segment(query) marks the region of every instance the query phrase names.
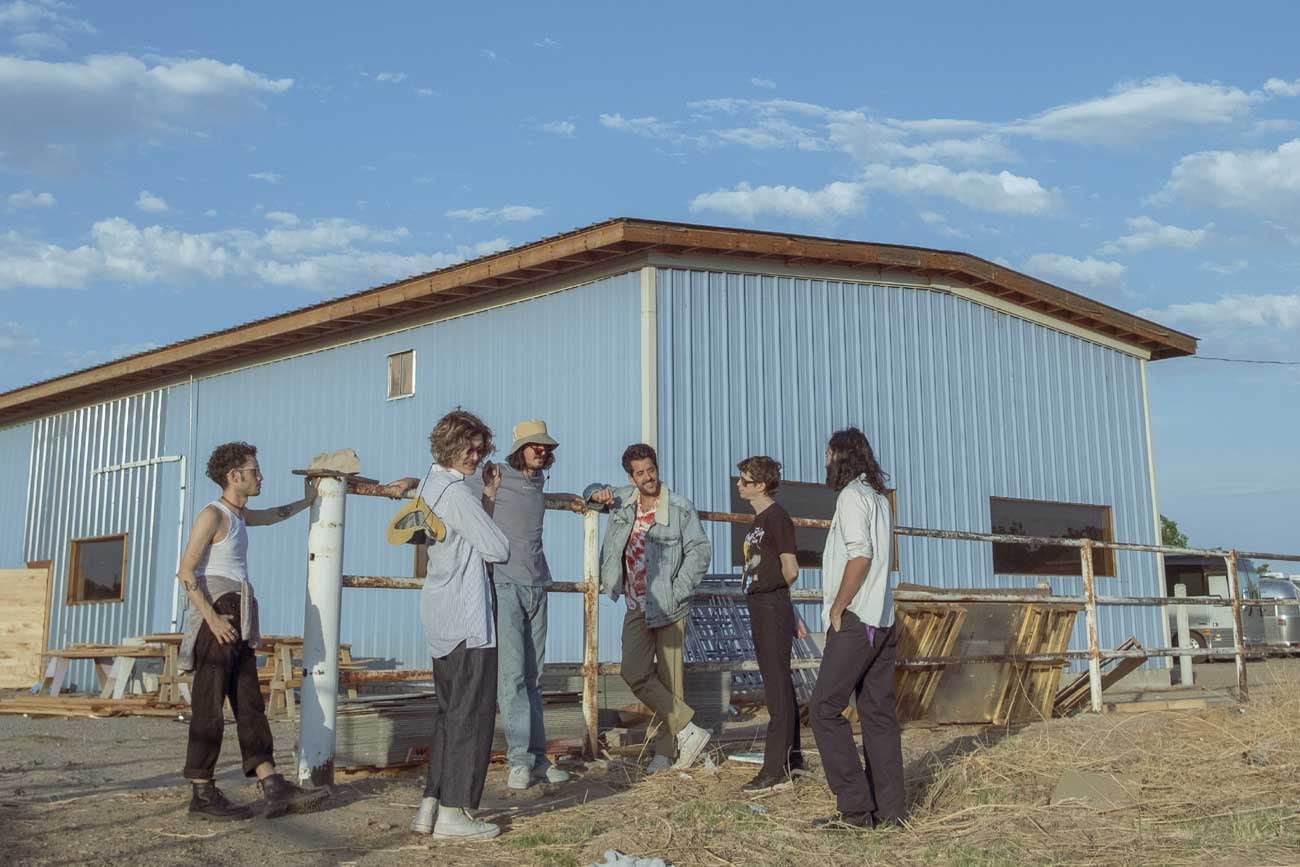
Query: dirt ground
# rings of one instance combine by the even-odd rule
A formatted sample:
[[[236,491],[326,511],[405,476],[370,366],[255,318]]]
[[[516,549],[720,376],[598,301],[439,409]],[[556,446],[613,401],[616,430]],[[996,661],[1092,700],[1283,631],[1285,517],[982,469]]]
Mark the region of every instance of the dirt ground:
[[[1300,681],[1292,667],[1260,672],[1251,704],[1220,703],[1204,711],[1076,716],[1012,730],[943,727],[906,729],[904,743],[912,821],[905,830],[831,834],[808,832],[808,820],[833,810],[833,800],[817,773],[793,789],[749,798],[738,790],[756,768],[725,760],[717,768],[643,778],[636,767],[618,762],[573,766],[574,781],[514,794],[505,789],[505,767],[493,765],[481,814],[505,827],[499,840],[481,844],[436,843],[410,833],[407,827],[421,793],[417,775],[342,781],[317,814],[233,823],[206,823],[186,816],[188,788],[178,777],[185,746],[186,724],[160,718],[44,719],[0,715],[0,864],[285,865],[512,864],[589,865],[613,847],[639,857],[664,857],[670,864],[935,863],[966,865],[1087,863],[1091,864],[1300,863],[1300,726]],[[1105,812],[1050,803],[1053,786],[1067,767],[1130,780],[1137,804]],[[234,800],[251,803],[255,790],[240,774],[232,726],[217,781]],[[292,772],[296,725],[274,722],[278,763]],[[804,728],[804,742],[815,765],[811,733]]]

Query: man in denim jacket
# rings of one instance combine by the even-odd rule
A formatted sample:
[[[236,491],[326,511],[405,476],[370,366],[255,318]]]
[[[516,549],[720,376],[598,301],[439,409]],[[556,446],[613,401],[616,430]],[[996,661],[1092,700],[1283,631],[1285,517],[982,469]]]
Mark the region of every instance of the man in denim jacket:
[[[684,701],[684,637],[693,594],[706,572],[711,558],[711,545],[702,528],[698,514],[688,499],[667,489],[659,480],[656,450],[645,443],[627,447],[621,462],[632,484],[615,490],[606,487],[591,496],[591,501],[609,506],[609,522],[601,549],[600,590],[616,601],[622,596],[628,605],[622,635],[622,676],[639,700],[654,712],[652,726],[659,724],[649,773],[692,766],[707,744],[711,734],[692,722],[694,711]]]

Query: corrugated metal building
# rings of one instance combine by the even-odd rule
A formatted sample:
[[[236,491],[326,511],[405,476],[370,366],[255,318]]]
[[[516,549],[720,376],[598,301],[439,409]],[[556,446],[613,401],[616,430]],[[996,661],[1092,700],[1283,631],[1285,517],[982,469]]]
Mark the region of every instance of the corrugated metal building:
[[[254,442],[267,477],[258,505],[269,506],[301,496],[301,481],[288,473],[320,451],[354,447],[368,476],[384,479],[423,474],[428,464],[427,432],[439,415],[459,404],[480,413],[506,443],[515,421],[542,416],[562,444],[547,489],[574,492],[593,480],[622,481],[619,457],[626,444],[643,439],[659,445],[663,479],[704,509],[728,510],[734,463],[748,454],[767,453],[783,461],[788,480],[820,481],[826,435],[849,423],[864,428],[897,489],[898,522],[908,526],[989,532],[991,498],[1108,506],[1110,539],[1151,544],[1159,539],[1146,385],[1147,361],[1194,353],[1195,339],[980,259],[957,253],[621,218],[416,278],[192,340],[0,395],[0,569],[53,561],[49,644],[113,641],[171,627],[175,614],[175,567],[182,530],[218,492],[202,473],[211,447],[234,438]],[[303,618],[306,518],[251,532],[250,559],[266,633],[299,633]],[[356,652],[423,668],[425,652],[410,591],[346,590],[342,634]],[[1043,578],[998,573],[987,544],[902,538],[896,579],[942,586],[1021,587]],[[353,574],[412,574],[411,551],[385,545],[382,528],[393,504],[354,496],[349,502],[344,571]],[[69,603],[72,540],[127,536],[122,600]],[[1110,647],[1132,634],[1148,646],[1167,643],[1159,609],[1104,608],[1100,639]],[[1101,587],[1107,594],[1161,595],[1156,556],[1121,552]],[[581,521],[567,512],[548,515],[546,544],[556,578],[580,578]],[[580,598],[553,596],[549,659],[581,659]],[[389,398],[390,355],[413,351],[413,395]],[[715,542],[715,571],[729,570],[729,528],[706,524]],[[616,659],[621,618],[602,617],[602,656]],[[1051,577],[1056,592],[1079,593],[1078,577]],[[821,575],[808,570],[801,583],[817,587]]]

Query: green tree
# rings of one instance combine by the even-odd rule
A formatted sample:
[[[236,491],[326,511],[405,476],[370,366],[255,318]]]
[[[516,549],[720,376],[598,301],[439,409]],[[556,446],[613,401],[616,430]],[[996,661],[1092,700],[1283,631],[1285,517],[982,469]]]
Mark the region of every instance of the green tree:
[[[1170,519],[1160,514],[1162,542],[1164,546],[1185,548],[1189,546],[1188,538],[1185,534],[1181,532],[1176,521]]]

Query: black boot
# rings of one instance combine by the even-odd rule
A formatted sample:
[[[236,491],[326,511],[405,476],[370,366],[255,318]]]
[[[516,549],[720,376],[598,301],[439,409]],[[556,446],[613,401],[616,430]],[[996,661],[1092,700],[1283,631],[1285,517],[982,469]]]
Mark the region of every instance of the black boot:
[[[229,801],[212,781],[205,782],[192,782],[192,796],[188,809],[189,814],[201,818],[223,821],[250,819],[254,812],[247,806],[237,805]]]
[[[274,773],[259,781],[258,786],[266,805],[265,816],[270,819],[290,813],[305,813],[315,809],[329,794],[327,788],[304,789],[288,781],[280,773]]]

